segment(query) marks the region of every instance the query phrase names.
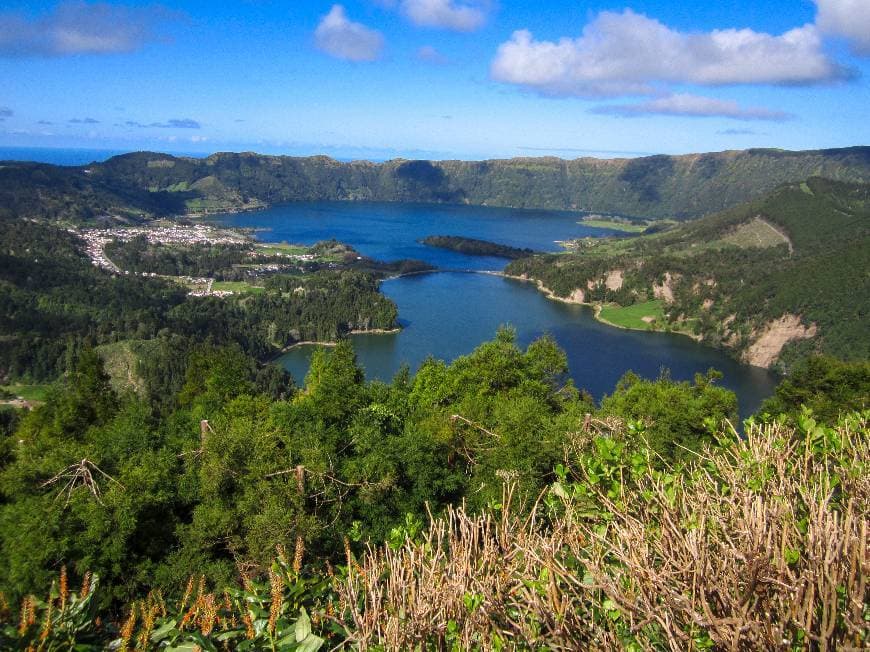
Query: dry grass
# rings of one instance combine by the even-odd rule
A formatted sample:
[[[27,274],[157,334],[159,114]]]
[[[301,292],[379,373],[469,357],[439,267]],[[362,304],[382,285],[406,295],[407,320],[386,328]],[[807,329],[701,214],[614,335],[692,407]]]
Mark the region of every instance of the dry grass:
[[[711,450],[681,473],[648,472],[629,478],[624,466],[617,470],[619,482],[603,482],[577,466],[575,481],[534,506],[529,516],[521,516],[508,489],[500,511],[473,516],[460,507],[433,521],[423,537],[396,550],[386,546],[370,549],[340,587],[351,625],[351,639],[362,649],[551,649],[555,650],[606,649],[726,650],[865,649],[868,642],[868,500],[870,488],[867,421],[856,418],[834,430],[810,427],[804,434],[779,425],[752,426],[746,437]]]

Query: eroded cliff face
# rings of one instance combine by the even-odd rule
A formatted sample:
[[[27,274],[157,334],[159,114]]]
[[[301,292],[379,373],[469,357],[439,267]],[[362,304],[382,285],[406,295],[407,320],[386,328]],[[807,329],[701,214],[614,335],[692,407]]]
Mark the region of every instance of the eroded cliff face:
[[[818,330],[815,324],[805,326],[802,322],[800,316],[793,314],[785,314],[778,319],[768,322],[759,333],[755,333],[751,343],[742,356],[742,361],[755,366],[769,368],[776,362],[784,346],[791,341],[801,339],[808,339],[814,337]]]
[[[654,297],[661,300],[665,301],[665,303],[672,303],[674,300],[674,291],[676,282],[680,280],[680,275],[669,272],[665,272],[664,278],[661,284],[654,284],[652,288]]]

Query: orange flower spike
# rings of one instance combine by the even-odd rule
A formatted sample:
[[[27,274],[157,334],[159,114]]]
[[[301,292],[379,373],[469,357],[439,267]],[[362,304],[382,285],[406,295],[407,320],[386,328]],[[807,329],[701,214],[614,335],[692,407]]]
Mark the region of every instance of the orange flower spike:
[[[303,538],[301,535],[297,535],[295,546],[293,566],[294,572],[298,575],[301,569],[305,548],[305,543]]]
[[[61,612],[65,611],[68,595],[68,579],[66,566],[65,565],[61,567],[59,583],[59,590],[60,608]]]
[[[271,570],[270,571],[271,603],[270,610],[270,614],[268,626],[270,635],[274,635],[277,620],[280,614],[281,606],[283,595],[283,582],[279,574]]]
[[[276,545],[276,551],[279,559],[284,566],[288,566],[289,564],[286,554],[286,551],[284,545],[280,543]]]
[[[90,592],[92,576],[90,571],[87,571],[82,581],[82,585],[80,591],[80,599],[83,600],[88,596]]]
[[[179,611],[184,611],[187,605],[188,600],[190,599],[193,588],[193,576],[191,575],[188,580],[184,595],[180,604]]]
[[[43,628],[40,634],[40,641],[44,643],[48,638],[51,632],[52,622],[53,602],[49,599],[47,603]]]
[[[204,596],[202,601],[203,605],[203,609],[200,618],[200,627],[201,633],[205,636],[209,636],[213,630],[217,620],[217,603],[213,594],[209,594]]]
[[[136,621],[136,609],[137,603],[133,603],[130,610],[130,613],[120,632],[121,636],[121,641],[120,652],[127,652],[134,632]]]
[[[34,621],[32,596],[27,596],[22,600],[19,626],[18,630],[19,636],[23,636]]]
[[[245,625],[247,639],[251,640],[256,636],[250,612],[246,609],[243,615],[243,621]]]

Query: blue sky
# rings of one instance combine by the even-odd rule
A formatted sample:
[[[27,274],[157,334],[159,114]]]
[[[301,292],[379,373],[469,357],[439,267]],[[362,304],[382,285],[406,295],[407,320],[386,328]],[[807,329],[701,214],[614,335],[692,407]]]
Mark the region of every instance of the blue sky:
[[[381,159],[394,157],[475,158],[546,155],[607,157],[765,147],[803,149],[870,144],[870,0],[724,0],[701,3],[659,0],[521,2],[513,0],[346,0],[342,2],[245,0],[234,2],[7,2],[0,12],[0,146],[74,147],[202,152],[237,150]]]

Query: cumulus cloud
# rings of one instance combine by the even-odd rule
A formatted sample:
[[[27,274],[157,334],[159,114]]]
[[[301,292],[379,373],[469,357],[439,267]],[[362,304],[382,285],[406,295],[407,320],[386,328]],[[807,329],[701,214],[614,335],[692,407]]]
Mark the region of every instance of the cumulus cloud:
[[[321,21],[315,31],[315,41],[318,48],[330,55],[337,58],[353,61],[372,61],[378,58],[383,48],[384,41],[381,33],[356,22],[349,20],[342,5],[336,4]]]
[[[99,124],[100,121],[90,117],[86,117],[84,118],[73,118],[67,121],[71,124],[83,124],[88,125]]]
[[[13,116],[14,114],[13,110],[8,107],[0,106],[0,122],[5,121],[5,119]]]
[[[491,74],[496,80],[517,85],[546,94],[591,97],[648,94],[659,92],[662,85],[686,83],[711,86],[735,84],[815,84],[848,77],[849,73],[823,53],[821,38],[815,25],[806,25],[777,36],[748,29],[727,29],[701,33],[679,32],[656,20],[627,9],[621,13],[601,12],[588,24],[578,38],[563,38],[558,41],[535,40],[530,31],[515,31],[510,40],[501,45],[491,66]]]
[[[422,46],[417,52],[417,58],[422,61],[435,64],[443,64],[447,63],[447,58],[443,55],[435,48],[427,45],[428,46]]]
[[[863,56],[870,56],[870,6],[866,0],[815,0],[817,7],[816,24],[823,33],[844,38],[849,42],[854,53]]]
[[[29,18],[17,13],[8,12],[0,13],[0,55],[11,56],[63,56],[83,54],[104,54],[130,52],[139,49],[148,42],[158,39],[160,28],[167,22],[175,19],[179,15],[157,6],[136,8],[116,6],[104,3],[90,3],[79,1],[62,2],[53,12],[38,18]]]
[[[466,32],[473,31],[483,26],[487,16],[483,3],[459,2],[452,0],[402,0],[400,4],[402,13],[413,23],[419,26],[445,29]]]
[[[626,117],[634,117],[646,115],[663,115],[697,117],[722,117],[740,120],[784,121],[793,118],[790,114],[758,107],[743,108],[737,102],[687,94],[675,94],[637,104],[608,105],[594,108],[594,113],[611,114]]]

